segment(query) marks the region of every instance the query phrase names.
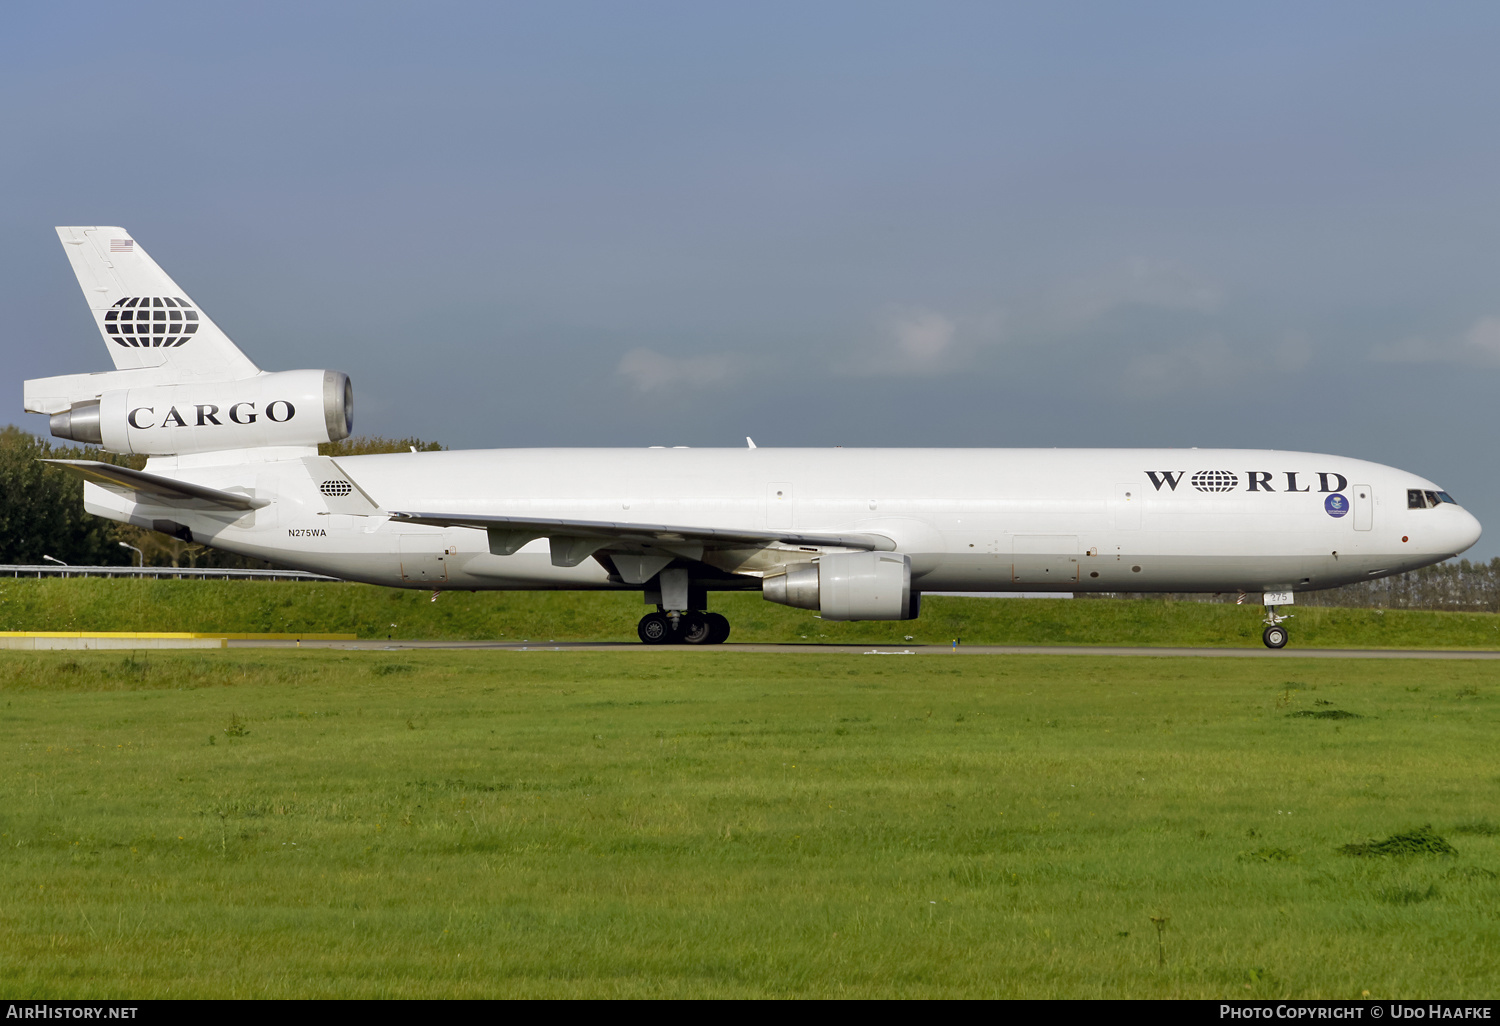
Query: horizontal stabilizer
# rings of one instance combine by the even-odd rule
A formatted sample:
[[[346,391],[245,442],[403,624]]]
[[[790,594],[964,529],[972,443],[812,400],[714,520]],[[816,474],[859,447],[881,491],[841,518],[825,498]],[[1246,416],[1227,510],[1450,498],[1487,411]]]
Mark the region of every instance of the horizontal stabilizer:
[[[245,511],[267,506],[268,502],[247,495],[221,490],[95,461],[71,460],[43,460],[114,492],[131,494],[135,501],[145,504],[178,507],[187,509]]]
[[[645,543],[694,543],[718,547],[783,544],[797,546],[835,547],[862,550],[892,551],[897,547],[892,539],[880,534],[839,534],[775,531],[735,530],[668,525],[518,517],[416,512],[394,512],[393,521],[444,527],[467,527],[509,533],[517,536],[594,538],[634,545]]]

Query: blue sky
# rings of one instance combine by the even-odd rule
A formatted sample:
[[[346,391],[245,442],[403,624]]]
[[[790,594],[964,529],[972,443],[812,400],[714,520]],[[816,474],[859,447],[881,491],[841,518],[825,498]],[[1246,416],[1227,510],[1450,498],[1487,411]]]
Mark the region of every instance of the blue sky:
[[[13,421],[45,434],[44,422],[19,410],[22,379],[108,366],[51,226],[122,224],[263,368],[342,368],[356,380],[358,431],[434,438],[452,446],[567,445],[787,445],[1260,446],[1339,453],[1401,466],[1437,479],[1492,528],[1472,555],[1500,554],[1500,490],[1493,459],[1500,360],[1500,73],[1500,6],[1475,4],[662,4],[58,4],[10,8],[0,39],[0,275],[10,316],[3,385]]]

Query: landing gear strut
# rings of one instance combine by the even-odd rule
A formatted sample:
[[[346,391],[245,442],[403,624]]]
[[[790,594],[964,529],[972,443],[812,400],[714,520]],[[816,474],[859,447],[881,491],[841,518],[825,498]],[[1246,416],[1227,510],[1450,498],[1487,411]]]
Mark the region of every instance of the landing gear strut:
[[[729,621],[721,614],[709,612],[669,612],[659,608],[657,612],[649,613],[640,619],[638,626],[638,635],[645,644],[720,644],[728,639],[731,629]]]

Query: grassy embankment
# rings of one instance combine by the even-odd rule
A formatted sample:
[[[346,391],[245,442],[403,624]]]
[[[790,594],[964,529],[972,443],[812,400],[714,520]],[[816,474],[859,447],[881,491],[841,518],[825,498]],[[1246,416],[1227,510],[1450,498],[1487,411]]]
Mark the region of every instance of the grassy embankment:
[[[222,631],[229,632],[353,632],[364,638],[635,641],[635,623],[646,608],[635,594],[452,592],[431,603],[428,593],[350,584],[76,579],[0,579],[0,630]],[[970,644],[1123,644],[1251,647],[1260,646],[1260,607],[1149,601],[1011,600],[925,597],[919,621],[842,623],[823,621],[810,612],[771,604],[750,592],[711,595],[711,606],[731,617],[734,641],[900,643],[910,635],[915,643],[943,644],[958,636]],[[1500,648],[1500,618],[1493,614],[1297,607],[1290,626],[1294,647]]]
[[[227,651],[208,654],[0,654],[0,840],[5,852],[0,919],[0,989],[7,997],[876,996],[1492,997],[1500,986],[1500,779],[1493,759],[1500,695],[1490,664],[1037,657],[920,658],[726,653],[706,662],[669,653]],[[1416,830],[1394,853],[1341,854],[1340,847]]]

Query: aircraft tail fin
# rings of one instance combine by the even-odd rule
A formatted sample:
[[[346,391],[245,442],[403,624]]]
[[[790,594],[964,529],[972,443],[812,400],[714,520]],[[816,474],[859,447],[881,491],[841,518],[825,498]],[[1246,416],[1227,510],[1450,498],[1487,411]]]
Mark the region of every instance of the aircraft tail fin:
[[[157,377],[170,381],[234,380],[258,374],[258,369],[123,228],[75,225],[56,229],[117,370],[162,368]]]

